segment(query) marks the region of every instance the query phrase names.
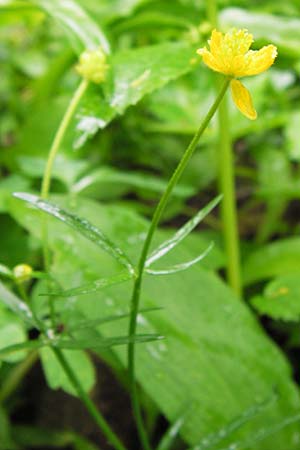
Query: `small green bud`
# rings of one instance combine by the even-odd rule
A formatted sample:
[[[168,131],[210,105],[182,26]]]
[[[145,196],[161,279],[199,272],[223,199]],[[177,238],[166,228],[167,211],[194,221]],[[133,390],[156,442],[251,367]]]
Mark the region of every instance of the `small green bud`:
[[[31,276],[33,271],[32,267],[26,264],[18,264],[20,265],[16,265],[13,269],[13,275],[17,283],[22,283],[27,281],[31,279]]]
[[[107,59],[106,55],[100,46],[97,50],[86,50],[81,54],[79,59],[79,63],[76,67],[77,72],[85,79],[94,83],[99,84],[105,81],[107,72],[109,67],[106,63]]]

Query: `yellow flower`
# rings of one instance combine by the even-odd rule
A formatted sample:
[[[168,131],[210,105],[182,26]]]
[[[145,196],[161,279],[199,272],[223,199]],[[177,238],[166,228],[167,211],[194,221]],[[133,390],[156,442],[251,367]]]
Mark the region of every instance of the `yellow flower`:
[[[81,54],[79,59],[79,63],[76,67],[77,72],[84,78],[89,81],[99,84],[105,81],[107,73],[109,67],[106,63],[106,55],[100,46],[97,50],[86,50]]]
[[[213,70],[222,73],[231,78],[231,91],[234,102],[238,109],[247,117],[252,120],[256,119],[257,114],[253,106],[250,93],[240,81],[235,78],[259,74],[268,69],[273,63],[277,55],[277,48],[273,45],[267,45],[257,51],[248,50],[253,42],[253,36],[245,29],[238,30],[232,29],[224,35],[216,30],[212,31],[211,39],[208,42],[210,47],[210,51],[205,47],[197,50],[197,53],[202,56],[204,63]]]

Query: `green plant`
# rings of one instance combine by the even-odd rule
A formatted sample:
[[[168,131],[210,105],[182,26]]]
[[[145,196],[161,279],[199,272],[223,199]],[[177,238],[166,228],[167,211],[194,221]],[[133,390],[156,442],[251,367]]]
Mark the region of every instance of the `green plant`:
[[[1,9],[3,27],[9,31],[3,47],[14,56],[5,73],[7,112],[3,112],[2,144],[11,150],[0,157],[4,175],[0,185],[1,228],[7,239],[3,243],[0,271],[0,355],[2,363],[0,371],[0,440],[5,450],[33,446],[95,448],[88,441],[71,431],[41,432],[38,427],[21,427],[9,421],[10,400],[39,357],[49,386],[79,397],[114,449],[127,448],[88,394],[96,382],[91,352],[106,361],[130,393],[137,429],[143,449],[187,448],[191,450],[251,448],[298,449],[299,393],[290,376],[290,366],[273,342],[268,339],[241,296],[262,313],[274,318],[273,327],[280,333],[288,333],[287,351],[300,343],[293,322],[299,321],[298,294],[298,237],[283,238],[298,231],[280,217],[290,201],[298,198],[297,108],[291,109],[289,101],[300,94],[291,72],[285,73],[284,62],[292,60],[293,71],[297,72],[297,39],[288,34],[296,3],[288,2],[292,12],[270,13],[231,9],[228,1],[220,2],[219,27],[245,27],[254,20],[253,33],[264,43],[269,41],[270,30],[280,29],[273,41],[284,55],[278,67],[251,83],[260,118],[253,123],[230,110],[224,96],[230,83],[236,105],[250,119],[256,115],[248,92],[235,78],[246,74],[227,67],[212,65],[213,69],[225,74],[214,99],[216,76],[200,66],[195,52],[198,47],[205,63],[210,61],[209,52],[203,46],[217,19],[217,3],[210,1],[204,7],[181,1],[86,2],[33,1],[7,2]],[[226,34],[226,51],[219,33],[213,32],[223,53],[235,49],[243,62],[251,40],[243,30]],[[156,446],[154,429],[161,413],[171,424]],[[274,61],[274,45],[249,55],[265,56],[266,63],[255,70],[261,72]],[[24,42],[24,58],[20,52],[20,42],[13,41],[16,13],[23,19],[19,32]],[[234,199],[249,185],[252,190],[237,213]],[[248,148],[250,156],[240,155],[234,165],[233,141]],[[250,212],[258,210],[258,230],[246,221]],[[14,97],[18,84],[24,91],[23,105]],[[226,270],[229,288],[216,273],[220,268]],[[237,218],[240,222],[242,265],[240,261]],[[285,138],[286,154],[274,147]],[[220,104],[219,125],[211,121]],[[73,69],[76,58],[70,42],[80,58],[76,73]],[[279,234],[282,238],[279,243],[268,243],[269,239]],[[172,223],[172,227],[157,229],[161,221]],[[241,186],[234,190],[235,172]],[[219,204],[222,212],[219,220],[215,209]],[[251,155],[256,167],[246,165]],[[216,181],[221,195],[214,195]],[[258,208],[263,202],[266,209],[262,214]],[[28,37],[29,29],[34,34],[33,42]],[[14,85],[7,83],[12,72]],[[284,74],[290,77],[283,88]],[[238,46],[243,38],[249,45]],[[229,133],[229,117],[234,119]],[[289,321],[285,328],[279,320]],[[234,23],[238,13],[241,23]]]

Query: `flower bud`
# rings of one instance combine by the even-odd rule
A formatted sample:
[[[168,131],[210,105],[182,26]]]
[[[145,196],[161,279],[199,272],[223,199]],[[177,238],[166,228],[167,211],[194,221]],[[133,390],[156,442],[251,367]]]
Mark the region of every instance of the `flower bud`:
[[[31,279],[32,271],[33,273],[32,267],[26,264],[18,264],[20,265],[16,265],[13,269],[13,274],[16,282],[18,283],[22,283],[27,281]]]
[[[104,52],[100,46],[97,50],[86,50],[80,55],[79,59],[79,63],[76,67],[77,72],[85,79],[94,83],[99,84],[105,81],[107,72],[109,67],[106,63],[107,58]]]

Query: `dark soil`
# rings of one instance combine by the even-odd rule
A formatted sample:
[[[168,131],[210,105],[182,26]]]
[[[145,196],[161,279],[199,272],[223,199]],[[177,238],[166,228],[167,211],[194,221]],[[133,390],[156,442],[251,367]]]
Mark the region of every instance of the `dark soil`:
[[[84,407],[78,399],[65,393],[61,390],[55,391],[49,389],[46,384],[41,366],[38,362],[23,383],[22,394],[23,403],[17,407],[13,416],[13,424],[18,425],[27,425],[40,427],[52,430],[71,430],[88,439],[104,450],[109,450],[113,448],[98,429]],[[98,358],[95,362],[98,382],[91,394],[93,400],[113,429],[129,450],[138,450],[138,441],[132,416],[129,397],[125,389],[119,383],[110,369],[102,362]],[[39,449],[25,449],[27,450],[53,450],[53,447]]]

